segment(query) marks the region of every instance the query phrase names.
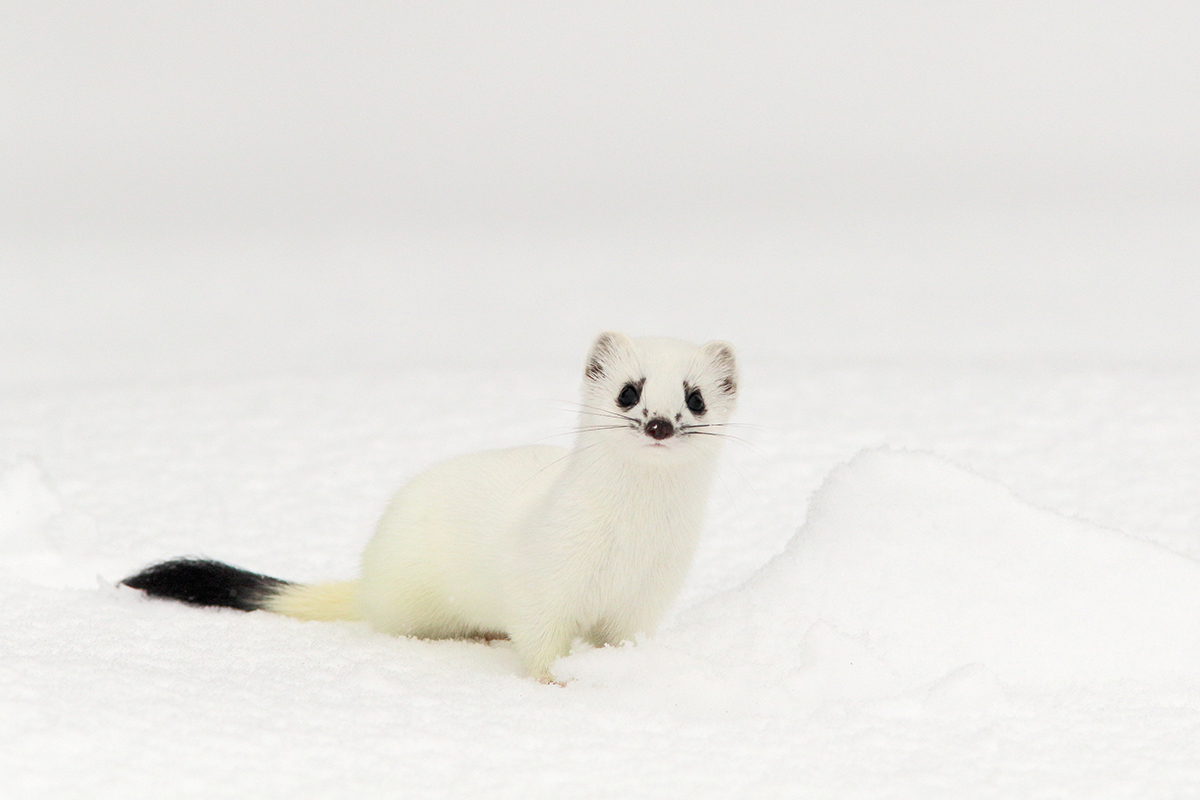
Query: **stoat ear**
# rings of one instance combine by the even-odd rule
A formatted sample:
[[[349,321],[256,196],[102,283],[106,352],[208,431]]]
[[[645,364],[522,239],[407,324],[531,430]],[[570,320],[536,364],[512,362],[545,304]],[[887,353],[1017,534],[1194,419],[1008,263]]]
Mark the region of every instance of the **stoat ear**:
[[[603,376],[607,367],[611,364],[619,352],[632,346],[631,342],[623,333],[607,331],[598,335],[590,350],[585,369],[585,378],[589,380],[597,380]]]
[[[735,352],[733,346],[727,342],[721,341],[710,341],[701,347],[700,353],[710,367],[717,374],[717,385],[722,392],[730,396],[735,396],[737,392],[738,376]]]

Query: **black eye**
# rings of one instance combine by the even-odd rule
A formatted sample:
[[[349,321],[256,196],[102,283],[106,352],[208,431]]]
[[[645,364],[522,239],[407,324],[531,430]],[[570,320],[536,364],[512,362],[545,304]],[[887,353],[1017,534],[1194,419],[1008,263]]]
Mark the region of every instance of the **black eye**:
[[[686,394],[686,405],[690,412],[695,416],[699,416],[705,413],[706,409],[706,404],[699,390],[693,389]]]
[[[638,402],[640,398],[640,387],[636,384],[631,382],[625,384],[617,398],[617,404],[623,409],[629,409],[635,406]]]

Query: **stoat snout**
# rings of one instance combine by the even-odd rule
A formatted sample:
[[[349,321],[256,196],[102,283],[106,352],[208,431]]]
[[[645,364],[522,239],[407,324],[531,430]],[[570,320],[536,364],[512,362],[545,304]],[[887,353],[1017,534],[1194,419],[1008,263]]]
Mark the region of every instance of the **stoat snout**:
[[[645,423],[643,430],[645,434],[656,440],[660,441],[672,437],[675,432],[674,427],[670,420],[663,417],[654,417]]]

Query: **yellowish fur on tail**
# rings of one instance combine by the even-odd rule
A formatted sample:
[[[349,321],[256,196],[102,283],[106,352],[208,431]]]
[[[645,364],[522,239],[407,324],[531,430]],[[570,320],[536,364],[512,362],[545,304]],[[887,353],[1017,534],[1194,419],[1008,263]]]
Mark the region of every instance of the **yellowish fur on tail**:
[[[303,620],[324,621],[361,620],[357,599],[357,581],[344,581],[308,585],[292,584],[281,588],[265,602],[264,607],[271,612]]]

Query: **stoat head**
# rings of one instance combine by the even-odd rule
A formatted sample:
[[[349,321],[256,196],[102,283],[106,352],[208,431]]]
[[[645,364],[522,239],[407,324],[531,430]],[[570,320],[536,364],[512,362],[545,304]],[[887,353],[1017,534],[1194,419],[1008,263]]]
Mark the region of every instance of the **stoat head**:
[[[584,372],[581,434],[593,441],[644,451],[650,458],[672,453],[683,454],[708,450],[719,444],[735,406],[739,386],[734,348],[726,342],[714,341],[698,346],[669,338],[630,338],[618,332],[604,332],[596,338],[589,353]]]

